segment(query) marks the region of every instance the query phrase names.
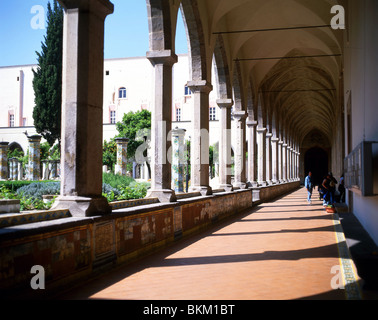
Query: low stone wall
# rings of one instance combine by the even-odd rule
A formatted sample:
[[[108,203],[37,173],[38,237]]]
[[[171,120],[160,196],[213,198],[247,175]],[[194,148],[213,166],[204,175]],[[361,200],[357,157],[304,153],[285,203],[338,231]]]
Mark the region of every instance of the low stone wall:
[[[20,200],[8,200],[0,199],[0,214],[16,212],[20,212]]]
[[[257,191],[255,196],[253,200],[255,204],[271,201],[296,189],[300,187],[300,181],[298,180],[294,181],[280,184],[270,185],[265,187],[253,188],[251,188]]]
[[[188,198],[182,197],[178,202],[166,204],[152,203],[135,207],[131,206],[113,210],[111,215],[99,217],[78,218],[72,217],[9,227],[0,229],[0,295],[8,297],[22,290],[34,297],[39,294],[44,294],[86,278],[117,265],[130,262],[152,252],[194,232],[203,229],[220,220],[253,207],[252,189],[229,192],[217,193],[211,196]],[[42,266],[44,270],[45,290],[32,290],[30,283],[32,277],[31,268],[36,265]],[[286,192],[290,188],[294,189],[295,185],[291,184],[283,188],[279,188],[273,193]]]

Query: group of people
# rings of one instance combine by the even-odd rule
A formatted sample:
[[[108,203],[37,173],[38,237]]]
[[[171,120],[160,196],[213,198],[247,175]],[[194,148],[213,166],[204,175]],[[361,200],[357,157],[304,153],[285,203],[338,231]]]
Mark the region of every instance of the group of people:
[[[336,196],[335,198],[336,190],[336,186],[338,183],[330,171],[323,179],[322,183],[318,186],[319,198],[321,200],[323,200],[323,206],[334,205],[336,202]],[[312,172],[309,172],[305,180],[305,187],[308,193],[307,200],[311,205],[312,199],[312,194],[315,187],[312,176]],[[344,177],[342,174],[338,188],[339,193],[340,197],[339,201],[344,203],[345,199],[345,192]]]

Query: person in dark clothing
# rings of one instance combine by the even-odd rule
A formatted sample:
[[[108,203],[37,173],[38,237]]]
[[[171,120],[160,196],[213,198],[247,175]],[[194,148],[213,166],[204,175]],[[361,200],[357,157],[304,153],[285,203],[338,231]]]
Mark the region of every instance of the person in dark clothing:
[[[323,181],[322,186],[324,191],[323,204],[324,205],[333,205],[335,202],[335,194],[337,181],[333,176],[332,172],[329,172],[326,177]]]
[[[312,174],[313,173],[309,172],[307,177],[305,179],[305,188],[307,189],[308,195],[307,200],[310,205],[312,201],[311,200],[312,194],[314,187],[314,186],[312,178]]]

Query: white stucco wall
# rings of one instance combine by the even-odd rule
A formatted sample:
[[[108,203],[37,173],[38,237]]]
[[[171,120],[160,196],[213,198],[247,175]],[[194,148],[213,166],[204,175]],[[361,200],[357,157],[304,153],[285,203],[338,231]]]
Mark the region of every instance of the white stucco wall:
[[[350,93],[351,97],[351,128],[352,148],[354,148],[363,141],[378,141],[378,128],[377,124],[378,116],[377,91],[378,83],[378,65],[377,61],[378,53],[378,33],[376,25],[378,18],[378,2],[375,0],[365,0],[361,1],[349,1],[349,20],[351,23],[349,33],[349,43],[346,49],[346,83],[345,81],[346,103]],[[365,197],[353,192],[353,207],[354,213],[376,243],[378,244],[378,196]],[[374,147],[375,175],[374,179],[376,185],[378,182],[378,168],[377,164],[378,154],[378,148]]]

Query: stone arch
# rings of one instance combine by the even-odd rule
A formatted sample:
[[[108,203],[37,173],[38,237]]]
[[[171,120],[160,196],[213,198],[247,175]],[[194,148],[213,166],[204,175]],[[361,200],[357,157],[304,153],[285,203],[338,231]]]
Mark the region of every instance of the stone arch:
[[[229,68],[227,56],[224,45],[223,38],[220,34],[217,38],[216,44],[214,50],[214,56],[213,56],[215,64],[215,78],[217,82],[218,94],[219,99],[230,99],[232,96],[232,88]]]
[[[211,76],[209,70],[206,48],[206,44],[205,37],[204,33],[197,0],[182,0],[180,8],[182,13],[184,23],[188,39],[188,48],[190,65],[190,69],[189,73],[191,78],[193,81],[200,80],[206,80],[211,82]]]
[[[9,144],[8,149],[10,151],[19,150],[23,152],[24,154],[24,151],[21,145],[17,142],[13,142]]]
[[[173,33],[171,13],[171,5],[170,1],[156,0],[146,0],[148,17],[149,37],[150,51],[172,50],[174,53],[174,44],[175,38]]]
[[[234,99],[235,111],[245,111],[245,101],[243,83],[240,66],[240,63],[237,61],[235,61],[235,66],[233,74],[233,85]]]

